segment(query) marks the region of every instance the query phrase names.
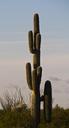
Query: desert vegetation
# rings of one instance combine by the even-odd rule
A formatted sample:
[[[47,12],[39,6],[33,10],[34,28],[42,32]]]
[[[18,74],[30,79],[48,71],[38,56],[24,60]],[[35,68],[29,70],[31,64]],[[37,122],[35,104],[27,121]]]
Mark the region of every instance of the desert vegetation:
[[[32,118],[30,113],[30,109],[28,107],[25,103],[21,92],[21,89],[16,89],[16,91],[14,95],[10,95],[10,93],[8,92],[6,92],[3,98],[0,98],[0,102],[2,109],[0,109],[0,128],[32,128]]]
[[[2,99],[1,101],[2,109],[0,109],[0,128],[33,128],[32,115],[31,117],[30,110],[26,104],[25,103],[23,99],[23,103],[21,107],[19,108],[15,107],[15,108],[14,110],[10,109],[9,108],[9,104],[7,104],[7,109],[4,108],[6,108],[6,104],[8,102],[5,102],[5,104],[2,105]],[[50,128],[59,128],[57,127],[62,128],[69,128],[69,109],[64,109],[60,107],[57,105],[53,108],[52,113],[52,122],[48,124],[48,123],[45,122],[44,118],[43,114],[44,116],[43,110],[41,110],[41,114],[40,123],[38,127],[39,128],[47,128],[45,127]],[[9,99],[12,99],[9,97],[9,96],[8,94]],[[3,104],[4,102],[4,101],[3,99]],[[8,100],[10,101],[12,100]],[[20,95],[19,96],[20,98]],[[6,98],[5,100],[6,101]]]

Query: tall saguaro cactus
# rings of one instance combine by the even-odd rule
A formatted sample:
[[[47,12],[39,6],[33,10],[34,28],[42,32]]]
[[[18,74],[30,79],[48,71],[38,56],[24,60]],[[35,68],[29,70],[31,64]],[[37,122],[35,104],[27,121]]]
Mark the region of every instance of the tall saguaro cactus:
[[[40,121],[40,86],[42,71],[42,67],[40,67],[40,52],[41,38],[39,27],[39,18],[38,14],[35,14],[34,17],[34,32],[30,31],[29,31],[28,35],[29,41],[29,49],[30,51],[33,55],[33,71],[31,71],[31,64],[29,63],[26,64],[26,68],[27,82],[29,87],[32,91],[32,101],[31,112],[33,119],[34,123],[34,127],[36,128],[38,125]]]
[[[33,124],[34,128],[37,128],[40,121],[40,102],[42,101],[44,102],[44,106],[45,118],[46,116],[48,121],[50,119],[48,118],[52,116],[48,116],[47,117],[47,112],[48,110],[48,114],[52,115],[50,114],[51,112],[50,108],[49,110],[48,107],[49,106],[51,101],[51,93],[50,95],[51,91],[51,88],[50,87],[46,87],[51,85],[46,84],[48,85],[46,86],[45,84],[44,95],[42,99],[41,101],[40,92],[40,87],[42,72],[42,67],[40,65],[40,53],[41,41],[41,37],[39,25],[39,16],[38,14],[34,14],[34,29],[33,33],[32,31],[29,31],[28,35],[29,45],[30,54],[31,52],[33,55],[33,69],[32,71],[31,64],[29,63],[26,64],[26,73],[27,81],[28,85],[32,92],[32,100],[31,113],[33,120]],[[50,100],[47,100],[48,102],[48,106],[46,103],[46,96],[48,96],[50,99]],[[45,110],[46,108],[47,110],[47,111]],[[47,90],[47,94],[46,92]]]

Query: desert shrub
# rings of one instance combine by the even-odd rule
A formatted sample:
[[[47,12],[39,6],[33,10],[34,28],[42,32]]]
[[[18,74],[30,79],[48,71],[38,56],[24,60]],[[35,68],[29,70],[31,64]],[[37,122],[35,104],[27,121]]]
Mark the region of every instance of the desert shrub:
[[[3,109],[4,110],[0,110],[0,128],[33,128],[32,125],[32,118],[30,113],[30,109],[28,107],[25,103],[22,96],[21,91],[22,90],[18,90],[18,91],[15,96],[10,96],[9,93],[6,93],[5,97],[3,98],[5,99],[0,98],[0,102]]]
[[[7,111],[8,110],[9,111],[19,109],[23,108],[21,109],[26,109],[27,107],[27,106],[24,101],[21,91],[21,89],[17,88],[16,89],[16,90],[14,94],[13,95],[9,95],[11,94],[7,91],[4,95],[2,99],[0,96],[0,103],[3,109],[3,110]]]
[[[5,104],[3,99],[3,102],[1,102],[3,108],[4,109],[0,110],[0,128],[33,128],[33,123],[30,110],[26,104],[25,103],[21,94],[21,92],[18,92],[19,96],[18,94],[18,97],[14,98],[12,98],[8,95],[7,97],[9,97],[5,99],[5,101],[6,99]],[[39,124],[38,128],[59,128],[57,127],[62,128],[69,128],[69,109],[66,109],[60,108],[57,104],[54,109],[53,107],[52,116],[52,121],[49,125],[44,121],[44,117],[43,110],[41,110],[41,123]],[[19,102],[22,105],[20,106],[19,107]],[[10,109],[13,108],[10,106],[13,106],[14,109]],[[10,101],[12,100],[12,102],[8,102]]]
[[[15,112],[11,111],[7,111],[3,112],[3,113],[0,117],[0,128],[14,128],[12,127],[19,128],[23,128],[21,127],[26,128],[32,128],[32,119],[30,113],[30,111],[28,110],[24,111],[21,112],[21,113],[18,111],[13,111]]]

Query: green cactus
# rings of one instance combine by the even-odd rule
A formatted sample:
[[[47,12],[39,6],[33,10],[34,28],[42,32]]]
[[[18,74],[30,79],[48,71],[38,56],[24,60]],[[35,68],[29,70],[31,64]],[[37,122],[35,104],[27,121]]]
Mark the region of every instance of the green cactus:
[[[28,34],[29,42],[29,49],[32,54],[33,54],[33,71],[31,71],[31,64],[29,63],[26,64],[26,70],[27,82],[29,87],[32,91],[32,103],[31,112],[33,119],[34,123],[34,127],[37,128],[38,125],[40,121],[40,87],[42,72],[42,68],[40,66],[40,49],[41,41],[41,37],[39,29],[39,18],[38,14],[35,14],[34,17],[34,33],[31,31],[30,30]]]
[[[40,52],[41,42],[41,38],[39,26],[39,16],[40,15],[36,14],[34,16],[34,29],[33,33],[32,31],[29,31],[28,35],[29,45],[30,54],[31,52],[33,55],[33,70],[31,70],[31,64],[29,63],[26,64],[26,72],[27,82],[29,87],[32,91],[32,100],[31,113],[33,120],[33,128],[37,128],[39,123],[40,123],[40,102],[43,101],[44,103],[44,109],[45,115],[47,118],[47,114],[45,109],[49,110],[48,109],[48,107],[46,103],[46,99],[45,97],[48,96],[50,98],[50,93],[47,87],[45,86],[44,96],[43,95],[41,99],[40,94],[40,88],[42,73],[42,67],[40,65]],[[51,105],[49,102],[47,103],[50,105]],[[52,112],[50,111],[47,113],[50,114],[49,112]],[[51,100],[47,100],[50,101],[51,103]],[[48,92],[49,94],[47,94]],[[46,92],[47,90],[47,93]]]
[[[44,92],[44,117],[46,121],[47,122],[51,122],[51,118],[52,108],[52,90],[51,83],[48,79],[45,83]]]

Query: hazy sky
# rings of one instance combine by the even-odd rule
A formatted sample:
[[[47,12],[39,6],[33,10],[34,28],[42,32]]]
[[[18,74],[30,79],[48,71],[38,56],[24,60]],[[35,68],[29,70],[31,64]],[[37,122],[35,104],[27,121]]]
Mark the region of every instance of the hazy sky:
[[[14,89],[16,85],[17,86],[22,89],[22,92],[25,98],[25,100],[29,99],[30,92],[27,85],[25,71],[25,66],[28,61],[32,62],[32,54],[30,54],[28,46],[28,39],[27,35],[29,30],[33,29],[33,14],[35,13],[39,13],[40,21],[40,28],[42,37],[41,52],[41,64],[43,68],[42,80],[41,87],[41,93],[44,87],[44,84],[47,79],[51,80],[52,85],[53,89],[53,105],[58,104],[63,107],[69,107],[69,1],[67,0],[43,0],[45,1],[35,0],[0,0],[0,95],[2,96],[3,94],[7,89],[10,90]]]

